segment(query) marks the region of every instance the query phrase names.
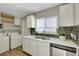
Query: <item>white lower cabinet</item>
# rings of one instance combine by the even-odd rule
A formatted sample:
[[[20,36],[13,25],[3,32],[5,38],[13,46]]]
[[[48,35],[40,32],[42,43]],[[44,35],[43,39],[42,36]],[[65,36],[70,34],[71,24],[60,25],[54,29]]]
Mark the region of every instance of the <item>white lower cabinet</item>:
[[[50,56],[50,44],[46,42],[39,42],[39,56]]]
[[[9,50],[9,37],[5,36],[1,36],[0,39],[0,53],[5,52]]]
[[[30,40],[28,39],[23,39],[23,51],[28,52],[26,53],[30,53]]]
[[[50,46],[48,42],[46,42],[48,43],[37,40],[27,39],[23,39],[23,51],[24,51],[34,56],[49,56],[50,54]]]
[[[38,54],[38,47],[39,49],[38,42],[39,41],[34,40],[30,40],[30,50],[32,55],[34,56],[38,56],[39,52]]]
[[[31,39],[26,38],[28,39],[24,38],[23,41],[23,51],[25,51],[25,52],[30,54],[34,56],[75,56],[77,54],[72,52],[71,52],[58,48],[54,47],[50,47],[50,43],[43,41]]]
[[[10,39],[10,46],[11,44],[10,48],[13,49],[17,47],[22,46],[22,35],[18,34],[20,33],[15,32],[10,34],[9,33]]]
[[[22,43],[21,38],[21,37],[17,35],[18,36],[11,36],[11,49],[21,46],[22,45],[21,41]]]

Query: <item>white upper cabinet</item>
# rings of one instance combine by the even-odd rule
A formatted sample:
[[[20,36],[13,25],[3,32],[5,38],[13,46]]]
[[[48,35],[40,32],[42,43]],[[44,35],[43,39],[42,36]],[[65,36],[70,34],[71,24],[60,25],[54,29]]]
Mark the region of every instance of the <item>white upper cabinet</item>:
[[[60,26],[73,26],[74,25],[73,22],[74,18],[73,17],[73,4],[65,4],[67,5],[60,6],[59,9],[59,14],[60,22]]]
[[[78,25],[79,25],[79,3],[76,3],[75,6],[75,23],[73,24]]]
[[[15,22],[14,20],[15,25],[21,25],[20,21],[20,17],[15,17]]]
[[[29,15],[31,16],[27,16],[27,28],[35,28],[35,19],[34,15]]]

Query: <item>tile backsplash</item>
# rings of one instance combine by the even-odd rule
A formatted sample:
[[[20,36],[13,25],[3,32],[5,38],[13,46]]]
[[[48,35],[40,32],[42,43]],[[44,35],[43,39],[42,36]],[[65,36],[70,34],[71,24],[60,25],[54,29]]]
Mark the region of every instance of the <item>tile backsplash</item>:
[[[78,26],[74,26],[73,29],[72,33],[76,35],[76,40],[72,40],[79,45],[79,24]]]
[[[36,33],[35,35],[46,36],[50,37],[54,37],[58,38],[59,36],[60,35],[63,33],[65,33],[66,39],[67,41],[69,39],[74,41],[75,43],[79,45],[79,24],[78,26],[74,26],[62,27],[58,27],[61,29],[57,29],[59,35],[52,34],[40,34]],[[71,33],[75,35],[76,35],[76,39],[74,40],[75,39],[71,37]],[[63,28],[63,29],[62,30],[62,28]],[[59,33],[60,33],[60,34],[59,34]]]
[[[77,44],[79,44],[78,41],[79,43],[79,25],[77,26],[65,27],[61,27],[59,28],[64,28],[64,32],[65,32],[66,39],[71,39],[72,40]],[[71,37],[71,33],[76,35],[76,39],[75,40]]]
[[[72,30],[73,32],[73,27],[64,27],[65,34],[67,39],[72,39],[71,36]]]

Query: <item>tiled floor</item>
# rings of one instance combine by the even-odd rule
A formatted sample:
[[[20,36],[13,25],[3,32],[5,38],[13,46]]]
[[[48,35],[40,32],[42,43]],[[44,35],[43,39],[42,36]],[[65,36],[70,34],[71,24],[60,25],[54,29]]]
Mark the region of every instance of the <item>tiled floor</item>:
[[[24,52],[23,52],[21,47],[19,47],[14,49],[13,49],[6,52],[0,54],[0,56],[30,56]]]

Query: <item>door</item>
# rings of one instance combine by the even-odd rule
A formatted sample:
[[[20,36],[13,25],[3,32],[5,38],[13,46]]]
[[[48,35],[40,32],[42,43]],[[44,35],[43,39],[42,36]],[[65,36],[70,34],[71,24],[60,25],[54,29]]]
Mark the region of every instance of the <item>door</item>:
[[[17,42],[17,46],[22,46],[22,36],[21,35],[17,35],[16,37],[18,44]]]
[[[36,40],[30,40],[30,50],[32,55],[34,56],[38,56],[38,41]]]
[[[74,25],[73,22],[74,19],[73,14],[73,4],[69,4],[61,6],[59,8],[59,14],[60,18],[59,16],[60,20],[60,26],[73,26]]]
[[[23,41],[23,51],[24,51],[30,54],[31,53],[30,50],[30,45],[31,47],[30,43],[30,39],[28,39],[24,38]]]
[[[21,25],[20,21],[20,17],[15,17],[15,21],[14,19],[15,23],[15,25]]]
[[[18,47],[18,40],[15,36],[11,36],[11,49]]]
[[[11,40],[10,38],[11,42],[11,49],[21,46],[21,41],[22,43],[21,39],[21,35],[20,35],[17,33],[12,33],[11,36]]]
[[[34,15],[29,15],[31,16],[27,16],[27,28],[35,28],[35,19]]]
[[[9,37],[5,36],[1,36],[0,39],[0,53],[5,52],[9,50]]]

